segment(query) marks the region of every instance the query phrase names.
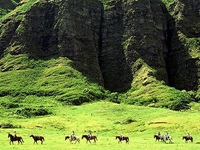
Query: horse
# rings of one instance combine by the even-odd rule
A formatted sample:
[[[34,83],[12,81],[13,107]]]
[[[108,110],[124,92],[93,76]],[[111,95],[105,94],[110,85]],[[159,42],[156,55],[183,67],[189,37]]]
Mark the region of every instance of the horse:
[[[163,138],[161,140],[166,143],[167,143],[167,140],[169,140],[169,143],[172,143],[173,138],[170,136],[166,137],[164,134],[161,138]]]
[[[75,145],[77,142],[80,143],[80,138],[78,136],[74,136],[73,138],[70,136],[65,136],[65,140],[69,139],[70,143],[73,144],[72,141],[75,141]]]
[[[12,145],[14,141],[18,141],[18,144],[22,143],[21,144],[24,142],[22,137],[20,136],[16,136],[16,137],[9,133],[8,134],[8,138],[10,138],[10,146],[12,142]]]
[[[42,145],[44,141],[45,140],[43,136],[38,136],[30,135],[30,138],[31,136],[34,140],[34,145],[35,143],[38,144],[37,141],[40,140]]]
[[[193,137],[191,136],[184,136],[183,135],[182,140],[186,139],[185,140],[186,143],[189,139],[192,143],[193,141]]]
[[[85,143],[88,143],[88,140],[91,144],[91,141],[90,140],[94,140],[95,144],[97,140],[97,136],[92,136],[86,135],[82,135],[82,139],[85,138],[87,142]]]
[[[129,137],[125,136],[123,138],[120,136],[116,136],[115,139],[119,139],[118,143],[122,143],[123,139],[124,140],[127,142],[125,143],[129,143]]]
[[[159,135],[154,135],[154,137],[156,140],[157,141],[162,140],[163,137]]]

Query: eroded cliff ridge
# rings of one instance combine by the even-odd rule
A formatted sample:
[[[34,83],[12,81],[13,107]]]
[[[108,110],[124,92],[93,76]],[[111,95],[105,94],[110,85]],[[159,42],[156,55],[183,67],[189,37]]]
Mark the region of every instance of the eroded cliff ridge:
[[[2,58],[9,54],[13,55],[26,54],[35,59],[48,59],[54,57],[65,57],[71,60],[75,63],[75,68],[87,76],[93,82],[97,83],[104,88],[113,92],[127,92],[126,96],[134,103],[138,101],[141,97],[148,101],[162,101],[160,94],[166,91],[164,87],[174,87],[179,90],[198,91],[199,87],[200,26],[200,2],[197,0],[190,1],[186,0],[176,0],[169,2],[158,0],[113,0],[103,4],[97,0],[31,0],[27,1],[22,1],[16,9],[9,14],[1,18],[0,27],[0,53]],[[2,71],[13,70],[2,65]],[[175,93],[170,94],[175,95],[180,92]],[[174,99],[168,98],[172,101]]]

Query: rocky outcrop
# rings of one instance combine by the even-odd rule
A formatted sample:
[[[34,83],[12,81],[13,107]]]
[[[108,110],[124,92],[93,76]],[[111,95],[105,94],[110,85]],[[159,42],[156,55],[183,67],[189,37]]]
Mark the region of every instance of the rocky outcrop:
[[[170,4],[168,8],[161,0],[113,0],[108,2],[103,9],[103,5],[100,1],[88,0],[69,0],[45,1],[35,2],[26,12],[19,12],[3,20],[0,25],[0,53],[3,57],[6,53],[17,54],[25,53],[34,58],[47,59],[53,57],[63,56],[68,58],[74,62],[77,69],[87,75],[91,81],[95,82],[103,86],[110,91],[125,91],[132,88],[135,78],[141,75],[137,72],[145,66],[148,70],[142,82],[144,86],[152,82],[143,82],[150,76],[169,85],[180,89],[193,90],[197,90],[199,85],[199,51],[200,13],[199,15],[200,3],[196,0],[191,1],[183,0],[177,0]],[[26,4],[21,3],[20,7]]]
[[[114,63],[113,58],[120,61],[114,54],[121,52],[124,54],[126,62],[126,66],[128,65],[134,78],[135,73],[140,69],[142,65],[146,64],[153,69],[153,76],[160,80],[162,80],[169,85],[177,88],[181,90],[185,89],[188,90],[197,90],[199,83],[199,71],[198,73],[199,63],[199,13],[200,7],[199,1],[187,1],[177,0],[170,4],[168,8],[159,0],[147,0],[139,1],[134,0],[130,1],[113,1],[109,2],[105,14],[105,28],[104,30],[106,35],[103,41],[103,51],[105,62],[110,60],[110,64]],[[107,71],[105,75],[110,77],[107,83],[113,87],[117,83],[114,81],[118,81],[119,85],[123,85],[117,77],[125,78],[112,70],[116,71],[117,67],[110,69],[108,63],[104,64]],[[130,72],[126,70],[126,75],[130,74]],[[129,81],[132,79],[125,77]]]
[[[168,81],[166,69],[165,60],[168,51],[166,43],[167,25],[167,20],[165,16],[166,9],[164,5],[159,1],[149,1],[151,0],[136,1],[132,1],[112,1],[107,4],[108,9],[105,12],[105,19],[103,37],[103,46],[102,50],[103,64],[103,71],[105,71],[104,76],[107,80],[106,84],[111,90],[117,89],[118,85],[126,87],[132,82],[132,78],[134,75],[141,67],[145,63],[157,71],[157,73],[153,75],[160,80]],[[139,61],[143,59],[143,63]]]
[[[105,85],[106,88],[112,91],[118,91],[130,89],[133,76],[131,70],[131,69],[126,59],[126,58],[122,43],[123,43],[124,28],[124,24],[123,17],[124,13],[122,5],[123,3],[120,1],[113,1],[108,4],[109,5],[109,9],[105,10],[104,15],[104,21],[102,33],[102,46],[100,58],[101,65],[101,69],[103,74]]]
[[[88,75],[91,79],[91,80],[103,85],[103,80],[99,65],[98,57],[99,55],[99,42],[101,22],[103,6],[100,2],[96,2],[84,0],[80,1],[73,1],[69,0],[67,1],[42,1],[34,4],[24,15],[20,20],[10,19],[4,20],[0,27],[1,31],[0,48],[1,46],[0,52],[15,54],[27,53],[32,57],[41,59],[46,58],[63,56],[73,60],[76,64],[77,69]],[[4,29],[7,32],[3,32],[3,27]],[[13,16],[10,17],[14,18]]]
[[[169,21],[170,26],[169,27],[169,32],[170,38],[169,45],[168,62],[168,72],[170,81],[170,85],[182,90],[182,89],[191,90],[197,90],[199,85],[199,58],[200,46],[199,48],[200,42],[199,38],[200,32],[200,12],[199,14],[200,8],[200,2],[196,0],[190,1],[186,1],[180,0],[176,1],[170,5],[169,10],[172,15]]]

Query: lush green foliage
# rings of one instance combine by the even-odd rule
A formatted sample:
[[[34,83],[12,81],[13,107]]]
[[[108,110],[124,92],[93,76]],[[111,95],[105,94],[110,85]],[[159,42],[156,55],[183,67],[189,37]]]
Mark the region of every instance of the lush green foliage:
[[[1,70],[4,72],[0,72],[0,95],[5,96],[9,95],[13,97],[19,97],[20,99],[29,95],[37,95],[38,97],[47,96],[52,96],[57,100],[63,102],[67,104],[74,104],[78,105],[83,103],[105,98],[105,90],[101,87],[94,83],[89,82],[88,78],[82,75],[82,73],[77,71],[73,66],[73,62],[65,58],[59,57],[61,58],[54,58],[47,60],[40,60],[30,59],[27,55],[23,54],[21,55],[8,55],[0,61],[1,65]]]
[[[137,71],[134,80],[132,84],[132,88],[127,92],[126,93],[117,95],[117,100],[112,100],[113,102],[122,101],[129,104],[142,105],[154,107],[158,107],[167,108],[174,110],[188,109],[189,107],[189,103],[192,101],[196,101],[196,99],[194,95],[196,95],[194,92],[192,97],[190,93],[189,93],[185,91],[181,91],[176,89],[172,87],[167,86],[164,81],[159,81],[153,76],[151,75],[156,74],[156,71],[144,63],[140,70]]]
[[[162,82],[158,81],[154,78],[152,76],[148,76],[148,72],[152,69],[145,66],[137,73],[141,74],[135,78],[132,89],[125,93],[111,93],[105,90],[100,86],[95,83],[93,83],[85,76],[81,72],[77,71],[73,62],[67,59],[62,57],[49,59],[50,60],[37,60],[29,58],[27,54],[15,55],[11,55],[9,54],[0,61],[1,67],[2,72],[0,72],[0,96],[4,97],[5,96],[10,95],[12,99],[18,98],[20,100],[16,102],[11,101],[6,103],[2,102],[3,106],[8,108],[19,107],[20,102],[24,100],[27,96],[36,95],[35,99],[39,99],[44,96],[48,97],[52,97],[56,100],[65,104],[72,104],[79,105],[86,102],[92,102],[90,101],[105,99],[106,97],[110,99],[110,101],[118,103],[122,102],[130,104],[141,105],[156,107],[163,107],[175,110],[187,109],[189,108],[188,104],[192,101],[198,101],[195,97],[195,93],[192,95],[184,91],[180,91],[166,85]]]
[[[176,150],[174,149],[183,150],[189,149],[194,150],[198,149],[200,140],[199,135],[199,118],[200,120],[199,111],[199,104],[195,103],[191,104],[191,110],[184,112],[171,111],[166,109],[155,108],[151,108],[140,106],[134,106],[122,104],[116,104],[104,101],[81,105],[82,106],[61,106],[59,102],[49,105],[49,103],[45,103],[45,101],[51,101],[54,99],[44,99],[40,101],[44,108],[51,110],[53,114],[46,116],[28,118],[20,118],[20,115],[13,115],[13,113],[17,108],[10,109],[8,110],[1,107],[0,112],[2,115],[0,116],[1,124],[10,128],[1,129],[1,134],[0,141],[1,147],[5,150],[14,150],[18,149],[23,150],[31,149],[34,150],[38,149],[47,150],[60,149],[58,150],[71,149],[84,149],[97,150],[108,149],[113,150],[122,149],[153,149]],[[86,144],[85,139],[81,139],[80,144],[70,144],[69,141],[65,141],[64,138],[66,135],[70,135],[73,130],[80,139],[82,134],[87,134],[89,130],[93,131],[92,133],[98,137],[97,143]],[[162,142],[155,142],[153,135],[158,133],[159,130],[162,135],[167,131],[173,138],[173,144],[165,144]],[[12,133],[17,130],[17,135],[22,136],[25,141],[23,145],[17,145],[17,142],[13,145],[9,145],[9,140],[7,137],[8,132]],[[130,137],[130,144],[121,143],[120,145],[115,138],[116,135],[120,135],[123,131],[125,135]],[[31,134],[38,135],[43,135],[45,139],[44,145],[40,145],[40,141],[37,145],[33,143],[33,139],[29,137]],[[186,134],[187,129],[194,138],[194,143],[186,143],[181,137]],[[38,105],[38,101],[31,104]]]

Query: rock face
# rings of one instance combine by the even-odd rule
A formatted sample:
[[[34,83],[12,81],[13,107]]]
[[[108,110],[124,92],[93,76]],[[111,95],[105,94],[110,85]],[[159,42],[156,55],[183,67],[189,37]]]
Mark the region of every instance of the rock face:
[[[137,73],[142,66],[146,66],[153,71],[148,74],[153,76],[158,80],[162,80],[167,84],[175,87],[179,89],[194,90],[198,90],[199,82],[199,66],[200,42],[199,38],[200,32],[200,2],[197,0],[177,0],[170,4],[168,8],[159,0],[114,0],[107,3],[104,8],[102,2],[91,0],[59,0],[55,1],[41,1],[34,4],[25,12],[19,12],[1,21],[0,26],[0,53],[3,57],[6,53],[17,54],[26,53],[35,58],[45,59],[62,56],[70,59],[75,62],[77,69],[81,71],[89,77],[91,81],[96,82],[108,89],[112,91],[125,91],[131,88],[133,81],[136,76],[141,76]],[[15,17],[19,15],[23,17]],[[21,7],[26,4],[21,4]]]
[[[113,91],[128,90],[126,89],[130,88],[133,76],[131,70],[126,58],[123,46],[124,25],[123,16],[124,14],[122,6],[122,2],[118,1],[114,1],[109,3],[111,9],[105,10],[104,17],[104,21],[102,33],[102,46],[100,58],[101,65],[101,69],[104,77],[105,87],[110,90]]]
[[[127,87],[128,83],[131,83],[133,75],[138,71],[144,63],[157,70],[157,73],[154,75],[159,79],[168,82],[166,68],[164,59],[167,52],[166,40],[165,36],[167,28],[167,21],[163,12],[164,6],[160,1],[152,1],[146,0],[140,1],[136,1],[113,1],[108,3],[109,7],[105,12],[105,17],[103,37],[103,46],[102,50],[103,64],[103,71],[105,71],[104,76],[107,80],[106,84],[110,89],[114,90],[118,85]],[[138,63],[141,60],[145,61],[142,63],[140,62]]]
[[[48,58],[58,56],[56,57],[62,56],[67,57],[72,60],[77,64],[77,68],[84,72],[90,76],[91,80],[103,85],[103,80],[99,65],[98,57],[99,55],[99,42],[101,22],[103,6],[100,2],[96,2],[84,0],[80,1],[73,1],[69,0],[67,1],[60,1],[54,2],[42,1],[35,4],[26,12],[21,20],[14,20],[10,19],[4,20],[3,24],[1,24],[1,32],[4,27],[6,32],[1,37],[0,43],[1,47],[0,53],[7,52],[12,54],[16,54],[27,53],[31,56],[37,58]]]
[[[200,36],[200,12],[199,14],[200,8],[200,2],[196,0],[190,1],[186,1],[180,0],[175,2],[170,6],[169,11],[173,12],[170,20],[169,21],[169,34],[170,38],[169,42],[168,65],[168,70],[170,82],[170,85],[175,87],[179,89],[193,90],[197,90],[199,85],[199,74],[200,76],[199,67],[200,45],[199,34]]]

